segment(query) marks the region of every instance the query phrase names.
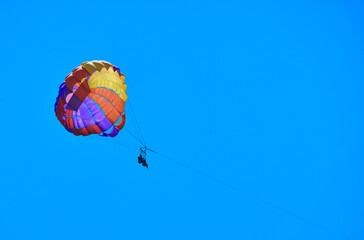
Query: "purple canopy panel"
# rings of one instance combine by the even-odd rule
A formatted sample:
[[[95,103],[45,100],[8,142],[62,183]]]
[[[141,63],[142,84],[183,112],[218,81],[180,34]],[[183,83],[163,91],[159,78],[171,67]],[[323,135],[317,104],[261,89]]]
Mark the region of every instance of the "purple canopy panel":
[[[112,128],[111,132],[107,133],[103,133],[99,136],[111,137],[114,137],[118,134],[119,130],[118,130],[113,126],[112,125],[113,130]]]
[[[113,65],[114,71],[117,71],[120,76],[121,74],[120,69],[118,67],[114,66]]]
[[[84,103],[80,106],[79,110],[80,114],[80,118],[81,118],[85,126],[86,127],[87,127],[91,126],[95,124],[95,122],[90,114],[90,113],[87,108],[85,103]]]
[[[73,118],[73,121],[75,128],[79,129],[81,128],[85,128],[85,125],[81,118],[82,117],[77,117]]]
[[[105,117],[101,122],[97,123],[97,125],[103,132],[106,131],[112,127],[112,125],[110,121]]]
[[[67,95],[71,93],[72,93],[72,91],[68,89],[68,87],[63,83],[60,88],[59,93],[59,97],[60,97],[64,100],[65,100]]]

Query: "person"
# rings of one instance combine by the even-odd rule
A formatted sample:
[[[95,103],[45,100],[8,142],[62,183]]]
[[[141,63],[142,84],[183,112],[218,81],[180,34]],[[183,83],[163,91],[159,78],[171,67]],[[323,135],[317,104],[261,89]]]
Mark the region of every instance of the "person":
[[[146,163],[146,159],[144,157],[143,160],[142,165],[147,168],[148,168],[148,164]]]
[[[141,151],[140,155],[138,157],[138,163],[141,164],[143,165],[141,166],[148,168],[148,165],[146,161],[146,156],[145,158],[146,154],[146,151],[142,149],[140,149]]]

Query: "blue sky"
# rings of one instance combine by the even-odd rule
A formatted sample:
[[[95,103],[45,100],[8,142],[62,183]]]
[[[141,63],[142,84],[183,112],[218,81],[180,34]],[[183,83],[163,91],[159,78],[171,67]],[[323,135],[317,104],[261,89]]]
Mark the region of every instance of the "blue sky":
[[[363,76],[364,51],[363,4],[359,1],[262,1],[124,1],[0,2],[2,89],[0,100],[3,109],[0,120],[2,129],[0,172],[0,239],[111,239],[321,239],[364,239],[364,196],[363,191],[364,127]],[[126,77],[128,95],[148,146],[172,159],[153,154],[148,155],[149,169],[142,168],[137,162],[138,149],[134,140],[124,134],[110,142],[93,137],[77,137],[65,131],[53,113],[59,86],[67,74],[81,63],[89,60],[106,60],[119,67]],[[127,110],[127,128],[132,131],[136,129]]]

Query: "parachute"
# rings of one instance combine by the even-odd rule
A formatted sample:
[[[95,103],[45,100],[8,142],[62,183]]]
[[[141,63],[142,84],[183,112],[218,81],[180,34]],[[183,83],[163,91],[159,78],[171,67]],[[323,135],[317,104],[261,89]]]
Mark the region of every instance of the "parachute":
[[[105,61],[91,61],[83,63],[72,71],[65,79],[65,81],[60,85],[57,99],[55,105],[55,113],[57,118],[67,131],[77,136],[81,135],[85,136],[95,134],[106,137],[115,137],[124,126],[125,122],[125,116],[124,109],[128,96],[126,93],[127,86],[125,83],[125,76],[121,73],[119,68]]]

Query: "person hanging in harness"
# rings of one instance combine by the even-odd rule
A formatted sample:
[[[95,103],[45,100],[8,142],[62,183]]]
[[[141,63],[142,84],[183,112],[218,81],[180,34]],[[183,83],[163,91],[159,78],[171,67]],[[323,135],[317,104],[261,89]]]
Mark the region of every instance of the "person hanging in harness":
[[[146,151],[147,149],[140,148],[141,152],[139,156],[138,157],[138,163],[141,164],[143,165],[141,166],[148,168],[148,165],[146,161]]]

